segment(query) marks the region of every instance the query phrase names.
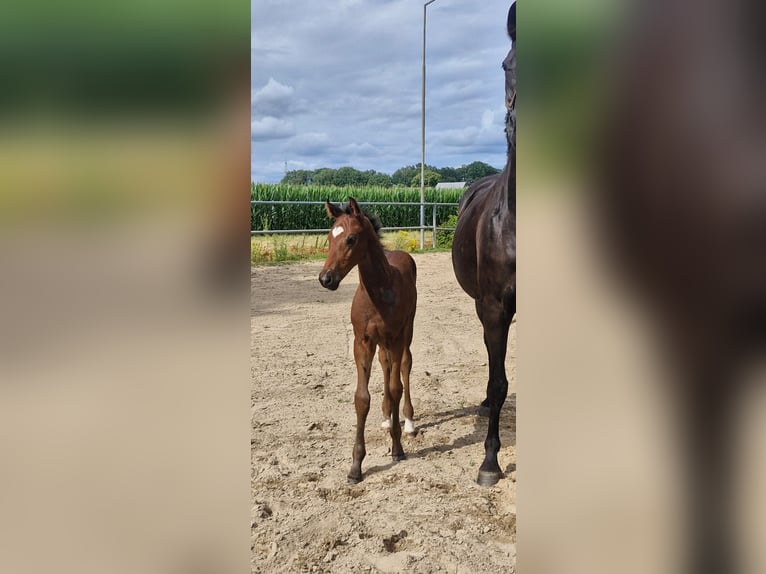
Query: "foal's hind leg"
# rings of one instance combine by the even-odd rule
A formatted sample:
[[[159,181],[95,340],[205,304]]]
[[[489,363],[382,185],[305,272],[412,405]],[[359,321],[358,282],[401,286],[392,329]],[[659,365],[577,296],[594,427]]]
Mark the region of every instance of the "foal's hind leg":
[[[406,335],[405,343],[402,360],[401,367],[404,395],[404,402],[403,409],[405,420],[404,431],[408,434],[415,434],[414,417],[414,411],[411,400],[410,391],[410,375],[412,364],[412,355],[410,349],[413,334],[412,331],[412,326],[410,326]]]
[[[353,452],[353,460],[351,468],[348,474],[348,482],[357,483],[362,480],[362,473],[361,468],[362,462],[366,455],[364,432],[366,421],[370,406],[369,381],[371,366],[375,350],[375,343],[367,338],[366,342],[363,338],[356,337],[354,343],[354,355],[357,368],[357,385],[354,400],[357,422],[356,437]]]
[[[388,349],[381,349],[381,353],[387,353],[390,363],[390,375],[386,387],[391,399],[391,425],[389,430],[392,440],[391,455],[394,460],[402,460],[406,458],[401,442],[401,428],[399,422],[399,407],[402,395],[403,388],[401,378],[401,372],[404,350],[403,343],[399,343]]]
[[[408,434],[415,434],[414,415],[414,411],[411,400],[410,391],[410,375],[412,364],[412,355],[409,346],[407,342],[403,352],[400,369],[404,398],[403,410],[405,419],[404,432]],[[390,429],[392,424],[392,401],[390,381],[392,380],[391,369],[391,361],[387,360],[385,352],[380,352],[379,357],[384,376],[384,396],[382,404],[384,419],[381,425],[382,428]]]
[[[391,361],[386,350],[381,348],[378,356],[383,375],[383,399],[381,405],[384,419],[380,426],[388,430],[391,426],[391,404],[390,388],[389,384],[391,372]]]

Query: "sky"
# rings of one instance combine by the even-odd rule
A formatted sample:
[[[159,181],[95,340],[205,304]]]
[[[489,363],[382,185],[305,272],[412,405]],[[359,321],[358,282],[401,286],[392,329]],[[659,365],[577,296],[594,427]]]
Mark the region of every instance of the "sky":
[[[420,163],[421,82],[423,7],[422,0],[251,0],[251,175],[254,182],[278,182],[287,170],[348,167],[391,173],[400,167]],[[427,7],[426,92],[426,165],[458,167],[479,160],[499,168],[505,164],[506,146],[504,132],[504,74],[500,66],[510,47],[505,25],[510,0],[437,0]]]

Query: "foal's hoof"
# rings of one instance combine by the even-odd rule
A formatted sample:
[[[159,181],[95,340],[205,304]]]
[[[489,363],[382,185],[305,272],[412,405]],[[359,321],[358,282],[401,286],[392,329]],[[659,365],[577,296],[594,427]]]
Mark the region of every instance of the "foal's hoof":
[[[403,451],[402,453],[396,454],[392,454],[392,460],[396,462],[406,460],[406,455]]]
[[[355,485],[355,484],[359,484],[363,479],[361,474],[358,476],[354,476],[356,475],[349,474],[347,477],[348,484]]]
[[[480,486],[487,487],[495,485],[503,476],[502,472],[498,471],[486,471],[480,470],[478,475],[477,482]]]

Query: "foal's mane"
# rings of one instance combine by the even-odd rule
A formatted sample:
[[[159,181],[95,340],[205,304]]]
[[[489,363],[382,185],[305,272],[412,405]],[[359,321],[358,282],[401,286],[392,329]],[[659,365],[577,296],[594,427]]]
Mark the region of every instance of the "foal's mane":
[[[381,232],[382,225],[379,218],[376,214],[371,214],[363,210],[362,212],[372,225],[378,239],[382,239]],[[353,215],[350,205],[346,204],[343,209],[345,214]]]

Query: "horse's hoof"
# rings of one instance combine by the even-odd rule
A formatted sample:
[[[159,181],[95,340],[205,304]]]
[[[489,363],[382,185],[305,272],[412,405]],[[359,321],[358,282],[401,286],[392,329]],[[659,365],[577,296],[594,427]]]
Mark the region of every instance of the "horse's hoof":
[[[406,454],[403,452],[399,454],[392,454],[392,460],[396,462],[406,460]]]
[[[363,480],[363,475],[360,467],[357,467],[353,464],[347,475],[348,483],[351,484],[357,484]]]
[[[480,486],[487,487],[495,485],[503,476],[502,472],[498,471],[486,471],[480,470],[478,475],[477,482]]]

